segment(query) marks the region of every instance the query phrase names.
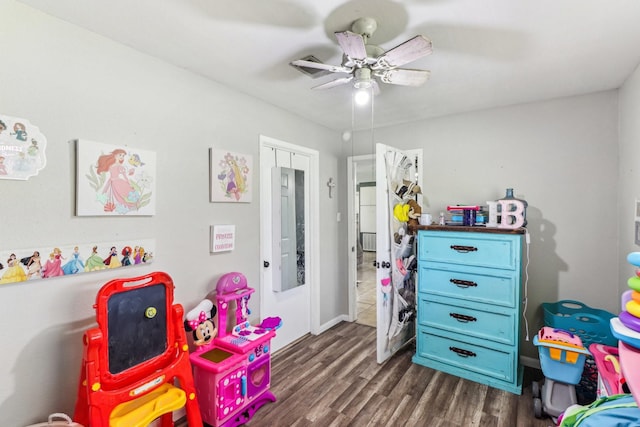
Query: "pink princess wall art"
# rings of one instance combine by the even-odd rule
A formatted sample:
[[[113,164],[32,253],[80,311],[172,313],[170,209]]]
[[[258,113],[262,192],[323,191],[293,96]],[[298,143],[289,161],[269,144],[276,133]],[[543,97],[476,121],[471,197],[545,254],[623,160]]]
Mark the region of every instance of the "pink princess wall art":
[[[156,159],[155,152],[133,148],[123,145],[113,145],[84,140],[78,140],[76,144],[77,164],[77,189],[76,212],[78,216],[149,216],[155,214],[155,193]]]
[[[236,153],[225,150],[210,148],[210,155],[211,177],[211,202],[251,202],[252,194],[252,184],[251,175],[253,171],[252,159],[251,155]]]

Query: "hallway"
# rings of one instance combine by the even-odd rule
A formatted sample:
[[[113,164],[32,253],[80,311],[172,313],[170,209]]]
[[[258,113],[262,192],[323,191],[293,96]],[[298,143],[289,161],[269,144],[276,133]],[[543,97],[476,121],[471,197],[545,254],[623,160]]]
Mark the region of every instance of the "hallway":
[[[377,253],[365,251],[363,254],[363,263],[358,267],[357,274],[357,318],[356,323],[373,327],[376,327],[376,270],[373,266]]]

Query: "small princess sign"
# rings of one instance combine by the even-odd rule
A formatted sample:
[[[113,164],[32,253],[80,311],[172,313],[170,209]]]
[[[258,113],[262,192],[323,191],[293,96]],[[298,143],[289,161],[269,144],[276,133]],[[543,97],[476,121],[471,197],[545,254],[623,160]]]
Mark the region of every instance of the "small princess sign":
[[[46,163],[45,151],[46,145],[46,139],[36,126],[32,125],[28,120],[2,115],[0,115],[0,179],[26,180],[29,178],[38,174],[40,170],[44,168]]]

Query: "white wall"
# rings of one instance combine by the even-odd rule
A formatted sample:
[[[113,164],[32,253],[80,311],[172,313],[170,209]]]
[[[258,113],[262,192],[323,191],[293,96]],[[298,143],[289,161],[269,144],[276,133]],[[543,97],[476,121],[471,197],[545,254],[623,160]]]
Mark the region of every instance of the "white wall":
[[[457,115],[375,130],[376,141],[401,148],[424,148],[423,190],[425,197],[423,212],[431,212],[435,217],[450,204],[480,204],[503,197],[507,187],[515,188],[515,195],[528,201],[528,229],[531,235],[528,293],[528,313],[530,333],[535,333],[542,325],[541,303],[568,299],[579,300],[590,306],[616,312],[618,304],[617,285],[618,281],[617,198],[616,192],[618,169],[617,144],[617,91],[594,94]],[[531,343],[523,342],[522,353],[537,358],[537,351]],[[368,142],[362,151],[368,151]]]
[[[339,289],[347,271],[338,261],[346,258],[346,223],[336,223],[336,211],[345,211],[346,193],[339,189],[331,200],[325,184],[330,176],[341,179],[342,142],[340,135],[267,104],[214,83],[9,0],[0,3],[0,53],[3,65],[0,69],[0,113],[29,120],[47,136],[47,167],[37,176],[27,181],[0,180],[0,244],[3,249],[64,246],[82,242],[156,238],[155,263],[128,271],[128,276],[159,270],[171,274],[176,286],[175,300],[190,309],[212,289],[221,273],[241,270],[254,288],[259,288],[261,266],[259,242],[259,134],[320,150],[320,180],[322,209],[333,214],[320,216],[322,282],[321,324],[347,312],[346,291]],[[82,334],[96,319],[92,307],[99,287],[123,273],[114,271],[0,286],[0,336],[3,342],[0,356],[0,426],[21,426],[45,420],[49,412],[73,412],[82,350]],[[152,217],[74,217],[74,149],[70,141],[78,138],[136,147],[157,152],[157,214]],[[254,197],[250,204],[213,204],[209,202],[208,149],[213,146],[251,154],[254,161]],[[233,223],[237,226],[236,249],[229,254],[209,254],[209,225]],[[252,298],[252,317],[259,317],[259,290]]]
[[[626,262],[626,258],[629,253],[640,251],[640,247],[635,244],[635,210],[636,200],[640,200],[640,119],[640,66],[632,74],[621,88],[619,97],[620,109],[619,177],[618,194],[619,198],[617,207],[619,219],[619,255],[618,259],[620,272],[618,285],[620,294],[629,289],[627,285],[627,279],[635,274],[635,268]],[[620,312],[620,307],[616,310]]]

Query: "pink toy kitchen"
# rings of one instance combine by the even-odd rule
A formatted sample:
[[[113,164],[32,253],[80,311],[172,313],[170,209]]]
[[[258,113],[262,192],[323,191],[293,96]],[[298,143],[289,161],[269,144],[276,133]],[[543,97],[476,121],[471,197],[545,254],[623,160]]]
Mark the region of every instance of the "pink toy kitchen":
[[[248,286],[245,276],[241,273],[234,272],[223,275],[218,281],[215,292],[210,293],[207,299],[188,314],[185,323],[187,330],[193,331],[196,348],[190,355],[196,392],[203,421],[214,427],[231,427],[241,425],[249,421],[261,406],[277,400],[270,390],[271,372],[271,353],[270,343],[281,323],[280,317],[272,317],[265,319],[258,325],[251,325],[248,319],[250,313],[248,302],[255,289]],[[217,335],[213,318],[216,313],[218,320]]]

